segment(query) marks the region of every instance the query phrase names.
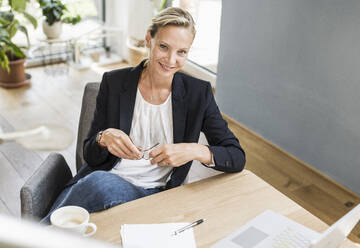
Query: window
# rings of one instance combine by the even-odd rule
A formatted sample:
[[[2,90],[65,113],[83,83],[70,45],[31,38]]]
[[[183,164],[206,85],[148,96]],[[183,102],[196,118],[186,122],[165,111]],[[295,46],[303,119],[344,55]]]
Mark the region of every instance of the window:
[[[42,30],[42,24],[44,17],[43,17],[37,0],[32,0],[28,3],[27,12],[31,13],[38,21],[38,26],[35,31],[30,23],[26,24],[28,28],[31,45],[31,48],[28,53],[27,66],[32,66],[64,61],[73,59],[73,44],[69,40],[75,37],[80,37],[81,34],[85,34],[90,32],[96,28],[103,25],[103,8],[106,0],[61,0],[68,7],[68,12],[66,15],[72,16],[81,15],[82,21],[74,26],[67,24],[63,25],[61,37],[59,38],[59,42],[48,42]],[[104,41],[101,37],[100,39],[89,40],[85,43],[81,43],[81,49],[82,51],[94,48],[104,47]],[[18,42],[24,42],[25,40],[23,36],[19,35]]]
[[[221,0],[174,0],[171,6],[180,7],[188,10],[192,14],[196,24],[197,33],[190,52],[188,58],[192,62],[201,67],[211,72],[216,74],[217,70],[218,57],[220,34],[221,8],[222,5]]]

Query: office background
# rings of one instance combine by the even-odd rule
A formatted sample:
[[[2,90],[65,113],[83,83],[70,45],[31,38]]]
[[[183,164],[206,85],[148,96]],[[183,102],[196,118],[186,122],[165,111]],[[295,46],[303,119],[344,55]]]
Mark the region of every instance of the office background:
[[[355,192],[360,193],[360,110],[358,102],[360,92],[360,0],[305,0],[301,1],[295,0],[227,0],[222,2],[221,32],[216,95],[220,110],[277,145]]]

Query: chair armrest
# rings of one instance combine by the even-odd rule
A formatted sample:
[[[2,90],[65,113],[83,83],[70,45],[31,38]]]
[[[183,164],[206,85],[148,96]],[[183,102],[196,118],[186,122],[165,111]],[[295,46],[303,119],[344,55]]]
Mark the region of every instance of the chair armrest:
[[[36,220],[38,220],[46,216],[54,202],[62,191],[66,183],[72,178],[72,174],[63,156],[57,153],[51,153],[30,178],[25,183],[20,192],[21,206],[21,217]]]

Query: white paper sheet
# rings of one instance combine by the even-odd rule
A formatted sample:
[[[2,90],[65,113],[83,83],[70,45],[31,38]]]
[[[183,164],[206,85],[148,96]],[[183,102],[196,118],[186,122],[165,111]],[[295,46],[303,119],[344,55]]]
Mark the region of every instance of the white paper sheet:
[[[183,227],[190,223],[163,223],[161,224],[128,224],[122,225],[120,232],[122,239],[123,247],[126,248],[183,248],[196,248],[196,246],[193,229],[190,228],[182,232],[177,235],[172,235],[174,231]]]

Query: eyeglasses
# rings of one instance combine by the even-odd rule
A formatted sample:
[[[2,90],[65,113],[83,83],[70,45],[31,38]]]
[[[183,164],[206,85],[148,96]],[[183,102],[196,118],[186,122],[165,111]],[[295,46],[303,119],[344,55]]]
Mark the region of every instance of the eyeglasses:
[[[159,143],[159,142],[154,145],[146,149],[141,149],[141,157],[138,159],[142,159],[149,160],[150,158],[150,156],[149,155],[152,150],[161,143]]]

